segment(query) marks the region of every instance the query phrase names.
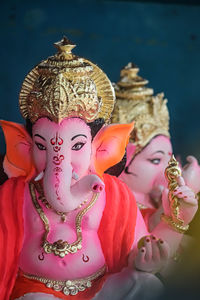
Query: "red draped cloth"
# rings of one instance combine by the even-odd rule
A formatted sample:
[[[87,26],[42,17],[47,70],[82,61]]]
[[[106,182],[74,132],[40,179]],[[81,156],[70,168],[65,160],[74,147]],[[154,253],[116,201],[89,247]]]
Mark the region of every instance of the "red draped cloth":
[[[23,216],[22,218],[23,210],[24,188],[24,180],[22,177],[9,179],[0,187],[0,299],[4,300],[8,300],[16,280],[16,276],[18,269],[18,261],[23,242]]]
[[[157,209],[155,208],[143,208],[145,209],[140,209],[140,211],[144,220],[146,227],[149,228],[149,219],[151,216],[151,215],[155,213]]]
[[[134,231],[136,222],[137,206],[132,194],[128,189],[127,186],[115,177],[104,174],[104,180],[106,192],[106,203],[98,233],[108,269],[106,274],[92,283],[92,287],[82,292],[80,292],[75,296],[66,296],[61,292],[57,292],[47,287],[42,283],[35,280],[31,280],[19,275],[16,280],[18,269],[18,260],[23,241],[23,208],[24,182],[23,178],[13,178],[8,180],[0,189],[0,264],[0,295],[2,300],[14,299],[27,293],[40,292],[54,295],[62,299],[84,300],[92,298],[101,288],[106,278],[112,273],[119,272],[123,267],[127,266],[128,255],[134,240]],[[12,296],[10,297],[12,291]]]

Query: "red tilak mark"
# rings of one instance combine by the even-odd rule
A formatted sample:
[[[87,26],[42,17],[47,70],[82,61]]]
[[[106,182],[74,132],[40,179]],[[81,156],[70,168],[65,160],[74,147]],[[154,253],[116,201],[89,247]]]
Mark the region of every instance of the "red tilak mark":
[[[52,145],[62,145],[63,143],[63,139],[60,137],[58,137],[58,131],[56,134],[56,137],[52,138],[50,141]]]
[[[88,262],[89,260],[89,258],[86,254],[86,257],[83,253],[82,258],[83,262]]]
[[[38,255],[38,259],[42,261],[44,260],[44,253],[42,251],[42,254]]]
[[[53,163],[56,165],[60,165],[62,161],[63,159],[64,161],[64,156],[62,155],[58,155],[58,153],[56,157],[55,155],[53,158]]]
[[[55,145],[55,142],[53,137],[50,141],[51,145]]]
[[[59,152],[61,148],[62,147],[56,146],[54,147],[53,148],[54,152]]]
[[[59,177],[56,176],[56,179],[57,183],[60,183],[60,181]],[[55,173],[55,175],[56,175],[56,174]]]
[[[52,170],[55,172],[62,172],[62,168],[58,167],[56,167]]]

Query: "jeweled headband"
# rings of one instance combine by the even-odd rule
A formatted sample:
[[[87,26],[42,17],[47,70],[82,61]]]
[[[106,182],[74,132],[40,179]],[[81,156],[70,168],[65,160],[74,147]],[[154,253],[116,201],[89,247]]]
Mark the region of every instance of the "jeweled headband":
[[[97,66],[91,62],[83,58],[78,57],[70,51],[76,46],[69,41],[65,36],[61,41],[54,44],[58,50],[56,54],[39,63],[36,67],[29,72],[24,81],[20,92],[19,101],[20,110],[24,118],[29,120],[33,123],[42,117],[48,117],[53,121],[59,123],[64,117],[79,117],[83,119],[87,122],[91,122],[98,118],[102,118],[108,123],[114,106],[115,98],[114,90],[110,81],[103,71]]]

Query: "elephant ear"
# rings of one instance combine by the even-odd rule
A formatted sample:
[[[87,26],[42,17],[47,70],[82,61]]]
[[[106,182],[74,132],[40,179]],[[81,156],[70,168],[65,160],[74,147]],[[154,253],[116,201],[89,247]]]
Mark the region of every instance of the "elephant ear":
[[[93,141],[92,146],[92,162],[91,171],[96,172],[101,177],[105,171],[109,168],[120,162],[124,156],[126,147],[128,143],[130,134],[133,129],[134,123],[128,124],[114,124],[105,126],[98,132]]]
[[[27,181],[34,176],[35,170],[31,154],[31,150],[32,140],[31,138],[25,129],[23,125],[11,122],[0,120],[0,124],[3,130],[6,142],[6,153],[3,164],[4,170],[8,177],[12,177],[25,176]]]

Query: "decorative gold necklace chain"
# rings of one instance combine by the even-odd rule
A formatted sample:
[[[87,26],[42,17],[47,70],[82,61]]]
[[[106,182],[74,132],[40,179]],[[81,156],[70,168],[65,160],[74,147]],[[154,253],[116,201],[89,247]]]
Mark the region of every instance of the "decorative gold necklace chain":
[[[35,184],[34,185],[36,189],[39,194],[39,195],[38,199],[42,201],[42,203],[47,207],[45,208],[51,209],[57,214],[61,217],[62,222],[65,222],[66,221],[66,217],[67,213],[56,211],[58,210],[53,209],[46,199],[44,195],[43,189],[42,187],[42,183],[38,181],[33,183]],[[76,209],[76,210],[80,208],[85,204],[87,203],[87,200],[84,200]]]
[[[47,238],[50,230],[49,225],[49,221],[40,205],[37,200],[34,183],[31,182],[29,185],[30,192],[33,203],[44,225],[45,231],[45,232],[42,238],[42,246],[44,250],[47,254],[53,253],[54,255],[59,256],[62,258],[71,253],[71,254],[75,253],[82,248],[82,233],[81,224],[83,216],[87,213],[90,208],[94,205],[97,200],[99,196],[99,194],[93,194],[93,196],[91,200],[87,206],[77,214],[75,221],[76,227],[76,234],[77,238],[76,241],[70,244],[67,241],[59,240],[53,243],[48,242]]]

